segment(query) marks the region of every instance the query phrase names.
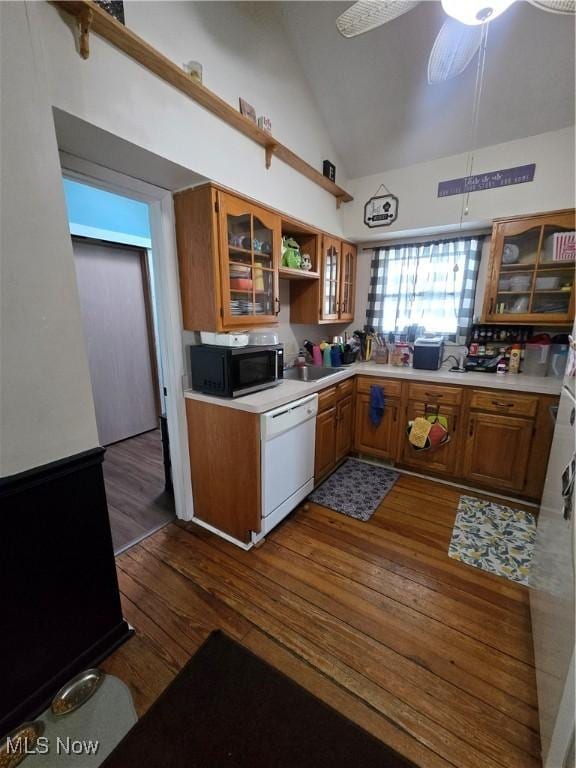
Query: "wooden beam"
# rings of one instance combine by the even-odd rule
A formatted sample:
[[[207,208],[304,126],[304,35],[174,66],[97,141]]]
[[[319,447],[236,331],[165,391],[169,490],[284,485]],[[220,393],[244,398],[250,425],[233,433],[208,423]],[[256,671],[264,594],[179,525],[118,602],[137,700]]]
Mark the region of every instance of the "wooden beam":
[[[89,46],[89,33],[93,18],[93,12],[91,8],[85,8],[78,14],[79,40],[79,52],[83,59],[88,59],[90,51]]]
[[[272,157],[275,151],[276,151],[277,145],[272,143],[265,146],[265,161],[266,169],[270,169]]]
[[[78,18],[89,9],[93,14],[91,30],[99,35],[150,71],[186,95],[206,109],[249,138],[265,148],[268,162],[269,147],[274,144],[274,155],[293,168],[301,174],[344,202],[352,201],[353,197],[343,189],[326,178],[316,169],[287,147],[274,139],[250,120],[209,89],[195,81],[177,65],[111,16],[91,0],[51,0],[52,4],[68,14]]]

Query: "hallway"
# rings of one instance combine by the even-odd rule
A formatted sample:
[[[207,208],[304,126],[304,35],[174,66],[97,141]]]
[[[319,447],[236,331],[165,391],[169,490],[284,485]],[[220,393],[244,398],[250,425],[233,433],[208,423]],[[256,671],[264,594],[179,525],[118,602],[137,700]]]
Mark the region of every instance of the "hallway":
[[[114,549],[116,554],[175,519],[173,495],[165,490],[165,482],[161,436],[160,430],[156,429],[114,444],[107,447],[103,466]]]

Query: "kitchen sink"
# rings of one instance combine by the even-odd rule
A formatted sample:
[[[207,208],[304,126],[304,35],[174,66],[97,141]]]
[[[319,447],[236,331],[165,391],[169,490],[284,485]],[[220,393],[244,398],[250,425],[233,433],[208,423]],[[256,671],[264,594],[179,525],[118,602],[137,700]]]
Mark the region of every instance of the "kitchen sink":
[[[341,368],[316,366],[312,365],[307,365],[299,367],[292,367],[284,370],[284,380],[316,381],[331,376],[340,372],[344,369]]]

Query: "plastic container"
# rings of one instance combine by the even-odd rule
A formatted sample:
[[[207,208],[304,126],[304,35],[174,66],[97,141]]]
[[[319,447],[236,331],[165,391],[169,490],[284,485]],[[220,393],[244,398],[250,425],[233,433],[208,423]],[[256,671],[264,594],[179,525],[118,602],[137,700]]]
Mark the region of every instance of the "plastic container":
[[[548,372],[549,356],[551,345],[549,338],[541,338],[539,341],[537,337],[525,345],[525,352],[522,367],[522,372],[527,375],[539,377],[546,376]]]
[[[201,344],[231,347],[240,347],[247,346],[249,342],[249,335],[246,333],[219,333],[200,331]]]
[[[551,345],[548,366],[548,376],[561,380],[563,379],[567,365],[569,348],[569,344],[557,344],[555,343]]]

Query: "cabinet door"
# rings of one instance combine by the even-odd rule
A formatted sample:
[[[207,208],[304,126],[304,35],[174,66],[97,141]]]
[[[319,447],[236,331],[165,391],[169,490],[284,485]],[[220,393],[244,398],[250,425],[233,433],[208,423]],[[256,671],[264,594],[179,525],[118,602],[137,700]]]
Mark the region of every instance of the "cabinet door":
[[[219,235],[222,302],[221,314],[223,328],[230,328],[276,324],[280,307],[278,281],[279,252],[281,239],[280,217],[232,195],[219,192]]]
[[[326,411],[318,414],[316,422],[315,470],[315,481],[316,483],[333,468],[336,460],[336,408],[333,407]]]
[[[468,416],[465,447],[463,476],[467,479],[491,486],[495,489],[521,491],[525,485],[528,461],[532,442],[533,421],[528,419],[508,417],[490,414],[472,412]]]
[[[339,317],[342,320],[352,321],[354,317],[355,283],[357,251],[356,246],[343,242],[342,245],[340,278]]]
[[[453,477],[456,473],[458,453],[459,433],[459,417],[460,409],[454,406],[440,405],[439,414],[446,417],[450,436],[450,441],[434,451],[417,451],[410,443],[406,434],[403,435],[401,461],[412,468]],[[424,402],[409,402],[407,410],[407,422],[419,416],[424,416],[428,413],[433,413],[428,405],[428,411]],[[407,423],[401,426],[405,430]]]
[[[370,394],[358,394],[356,400],[356,415],[354,447],[357,451],[382,458],[395,459],[399,420],[399,401],[392,399],[387,400],[383,418],[378,426],[374,426],[370,419]]]
[[[338,461],[348,454],[352,450],[353,436],[353,401],[352,396],[347,396],[338,403],[336,415],[336,453],[335,460]]]
[[[555,260],[554,247],[554,235],[574,231],[575,221],[573,212],[561,212],[552,214],[496,223],[493,232],[490,275],[484,310],[485,320],[489,322],[527,322],[568,323],[574,314],[574,258]]]
[[[339,312],[340,294],[339,290],[340,278],[340,263],[341,241],[325,236],[323,237],[320,297],[321,301],[320,308],[320,318],[323,320],[339,320]]]

